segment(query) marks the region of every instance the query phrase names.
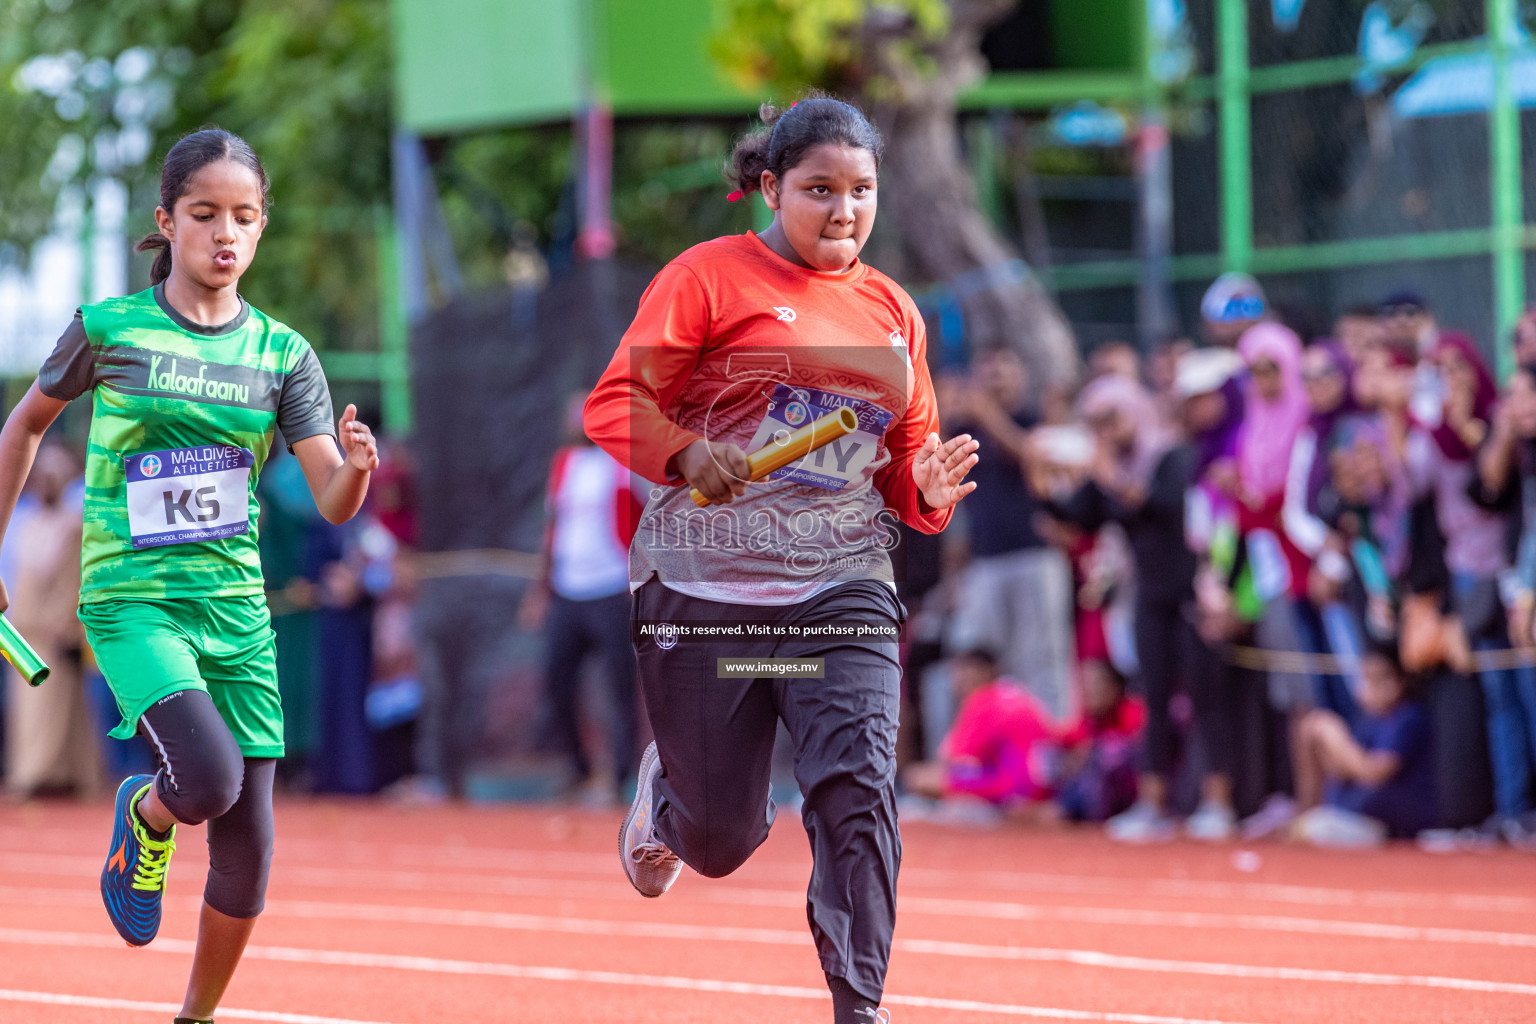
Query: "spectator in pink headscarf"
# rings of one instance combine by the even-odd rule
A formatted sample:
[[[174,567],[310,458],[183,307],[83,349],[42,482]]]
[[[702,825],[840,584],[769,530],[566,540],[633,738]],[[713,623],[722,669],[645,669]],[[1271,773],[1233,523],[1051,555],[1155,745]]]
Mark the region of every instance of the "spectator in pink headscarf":
[[[1264,322],[1253,327],[1239,341],[1239,351],[1250,372],[1244,387],[1245,416],[1237,438],[1237,524],[1254,571],[1258,596],[1267,601],[1286,593],[1303,595],[1311,560],[1291,542],[1283,527],[1284,498],[1293,449],[1312,412],[1301,373],[1302,347],[1299,337],[1281,324]]]
[[[1239,341],[1238,350],[1250,372],[1244,389],[1245,417],[1238,439],[1238,466],[1243,502],[1251,508],[1258,509],[1283,496],[1292,448],[1311,411],[1301,374],[1302,346],[1297,334],[1280,324],[1265,322],[1250,328]]]
[[[1263,322],[1248,328],[1237,344],[1248,373],[1242,383],[1243,420],[1236,433],[1233,459],[1213,464],[1206,478],[1222,495],[1213,511],[1241,540],[1237,555],[1209,552],[1212,560],[1200,570],[1195,587],[1201,637],[1214,646],[1251,636],[1260,645],[1295,651],[1294,626],[1281,635],[1274,631],[1294,617],[1288,600],[1304,592],[1309,563],[1284,532],[1282,514],[1292,449],[1309,416],[1310,406],[1301,375],[1302,347],[1297,334],[1279,323]],[[1218,655],[1207,670],[1220,678],[1216,690],[1227,697],[1226,721],[1221,710],[1212,710],[1211,735],[1226,739],[1225,758],[1236,774],[1213,777],[1203,793],[1201,805],[1185,826],[1192,838],[1225,841],[1234,835],[1236,823],[1230,786],[1235,776],[1262,781],[1272,776],[1261,749],[1238,751],[1234,741],[1239,703],[1248,699],[1251,674],[1226,665]],[[1284,702],[1289,704],[1300,686],[1293,685]],[[1272,689],[1271,703],[1281,704]]]

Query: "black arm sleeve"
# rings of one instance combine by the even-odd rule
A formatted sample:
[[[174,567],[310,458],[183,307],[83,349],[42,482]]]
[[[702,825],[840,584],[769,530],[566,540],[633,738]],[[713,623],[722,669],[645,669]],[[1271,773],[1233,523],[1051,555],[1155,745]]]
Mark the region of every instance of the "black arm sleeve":
[[[38,387],[43,394],[60,401],[71,401],[95,386],[96,364],[94,351],[84,326],[81,313],[77,310],[74,318],[57,342],[55,348],[38,373]]]
[[[279,398],[277,417],[277,424],[290,451],[295,443],[306,438],[323,434],[335,437],[332,403],[327,382],[317,356],[311,348],[306,347],[298,362],[286,375]]]

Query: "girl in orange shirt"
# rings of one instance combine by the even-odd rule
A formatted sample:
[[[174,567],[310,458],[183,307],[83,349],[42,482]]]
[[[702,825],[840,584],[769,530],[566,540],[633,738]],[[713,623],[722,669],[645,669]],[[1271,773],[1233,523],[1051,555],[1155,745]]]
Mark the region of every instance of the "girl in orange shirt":
[[[643,896],[660,896],[674,883],[684,863],[710,878],[730,874],[765,840],[775,813],[769,790],[774,736],[782,719],[792,739],[804,821],[815,859],[807,912],[840,1024],[877,1021],[892,933],[900,846],[895,809],[895,747],[900,680],[897,636],[905,614],[894,591],[895,517],[930,534],[945,528],[954,505],[976,485],[964,481],[979,445],[965,435],[940,444],[922,320],[903,289],[858,258],[874,223],[882,139],[856,107],[818,96],[782,112],[763,107],[765,129],[741,140],[731,170],[742,195],[760,189],[775,217],[767,231],[715,239],[684,252],[658,275],[584,411],[587,435],[635,473],[656,483],[630,551],[634,633],[642,687],[656,739],[642,759],[637,794],[618,841],[627,877]],[[858,416],[858,429],[757,483],[749,483],[746,453],[821,415],[847,407]],[[688,496],[692,486],[713,503],[700,510]]]

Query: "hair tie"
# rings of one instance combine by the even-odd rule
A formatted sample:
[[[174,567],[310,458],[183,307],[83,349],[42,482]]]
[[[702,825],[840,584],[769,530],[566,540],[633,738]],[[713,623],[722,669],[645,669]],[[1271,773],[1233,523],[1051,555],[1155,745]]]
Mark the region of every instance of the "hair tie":
[[[792,101],[789,108],[790,109],[792,110],[797,105],[799,101],[798,100],[796,101]]]
[[[728,202],[734,203],[744,198],[745,193],[742,190],[738,189],[729,193],[726,198]]]

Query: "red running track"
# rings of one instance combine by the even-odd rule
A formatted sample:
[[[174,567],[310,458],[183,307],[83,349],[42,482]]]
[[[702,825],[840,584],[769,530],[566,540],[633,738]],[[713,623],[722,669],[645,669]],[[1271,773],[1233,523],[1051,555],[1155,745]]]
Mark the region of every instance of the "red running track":
[[[1536,857],[1509,852],[1434,857],[1408,848],[1352,855],[1276,846],[1127,848],[1110,845],[1095,832],[962,828],[916,823],[906,827],[900,918],[886,998],[895,1022],[1113,1021],[1128,1024],[1432,1024],[1536,1021]],[[831,1011],[805,922],[803,894],[809,863],[805,840],[789,814],[750,863],[730,879],[710,881],[689,873],[661,900],[643,900],[624,881],[613,847],[619,814],[544,808],[405,808],[375,803],[286,801],[278,807],[278,846],[268,908],[218,1019],[286,1024],[436,1024],[449,1021],[606,1024],[828,1021]],[[108,807],[41,804],[0,810],[0,1022],[168,1024],[185,984],[206,857],[199,829],[182,828],[161,938],[143,951],[124,947],[107,922],[94,888],[108,837]]]

